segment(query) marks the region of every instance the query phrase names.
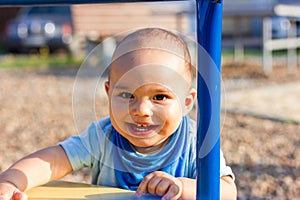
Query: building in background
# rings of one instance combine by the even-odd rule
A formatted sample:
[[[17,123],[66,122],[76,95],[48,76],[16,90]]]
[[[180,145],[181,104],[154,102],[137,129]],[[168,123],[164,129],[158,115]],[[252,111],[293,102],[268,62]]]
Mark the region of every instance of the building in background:
[[[123,32],[127,32],[134,29],[145,27],[160,27],[168,29],[176,30],[186,35],[191,35],[191,23],[190,10],[191,8],[190,3],[193,1],[181,1],[183,2],[165,3],[167,2],[151,3],[144,2],[134,3],[125,3],[103,4],[92,4],[72,5],[72,15],[74,27],[73,36],[73,49],[79,50],[85,47],[87,42],[97,43],[110,36],[118,35]],[[8,17],[0,18],[0,26],[1,42],[5,41],[5,31],[6,33],[5,24],[6,24],[17,15],[20,8],[15,7],[13,8],[5,8],[5,7],[0,10],[1,15]]]
[[[141,27],[152,26],[176,30],[186,35],[194,36],[196,28],[195,15],[195,0],[188,1],[158,2],[123,3],[105,4],[94,4],[72,5],[72,12],[74,23],[74,49],[80,49],[86,46],[86,42],[99,42],[108,37],[127,31]],[[231,47],[242,42],[246,45],[253,46],[261,46],[262,42],[262,19],[267,16],[274,17],[274,21],[273,25],[274,29],[273,36],[278,38],[286,36],[287,19],[283,17],[276,17],[274,10],[274,6],[280,3],[291,4],[298,3],[294,0],[224,0],[223,13],[223,43],[224,47]],[[16,15],[20,8],[15,7],[11,8],[2,7],[0,10],[0,43],[4,41],[5,24]]]

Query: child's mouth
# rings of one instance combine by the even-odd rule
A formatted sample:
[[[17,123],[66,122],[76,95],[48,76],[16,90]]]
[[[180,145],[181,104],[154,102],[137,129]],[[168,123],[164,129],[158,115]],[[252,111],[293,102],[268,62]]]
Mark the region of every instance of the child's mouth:
[[[147,135],[151,133],[157,129],[158,125],[151,125],[135,124],[130,124],[132,123],[128,124],[128,128],[131,133],[135,135]]]

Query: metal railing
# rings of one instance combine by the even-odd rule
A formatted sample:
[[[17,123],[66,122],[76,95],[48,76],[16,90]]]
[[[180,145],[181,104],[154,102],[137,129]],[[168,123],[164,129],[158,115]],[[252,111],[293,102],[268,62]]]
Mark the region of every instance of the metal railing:
[[[292,19],[290,22],[290,26],[288,29],[288,38],[273,39],[272,34],[272,23],[270,18],[266,16],[263,20],[263,69],[266,74],[268,74],[272,72],[273,64],[273,57],[272,52],[278,50],[287,50],[287,65],[289,69],[295,69],[297,66],[298,62],[297,53],[297,49],[300,48],[300,39],[299,35],[297,38],[297,29],[296,24]]]

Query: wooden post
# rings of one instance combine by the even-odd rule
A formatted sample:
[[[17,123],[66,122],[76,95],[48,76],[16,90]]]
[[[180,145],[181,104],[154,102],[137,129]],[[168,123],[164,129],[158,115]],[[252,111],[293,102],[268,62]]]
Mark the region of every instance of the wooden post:
[[[264,17],[263,20],[263,69],[266,74],[268,74],[272,72],[272,64],[273,66],[272,59],[272,23],[270,17]]]

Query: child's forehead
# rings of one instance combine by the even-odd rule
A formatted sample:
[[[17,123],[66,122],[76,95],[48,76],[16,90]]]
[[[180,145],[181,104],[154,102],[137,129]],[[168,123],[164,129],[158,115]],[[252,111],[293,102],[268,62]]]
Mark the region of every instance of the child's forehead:
[[[180,57],[169,52],[158,50],[148,49],[131,52],[117,59],[113,62],[111,66],[110,77],[110,82],[117,82],[121,80],[123,81],[134,82],[138,84],[143,84],[146,82],[158,82],[164,84],[169,84],[171,80],[176,81],[176,84],[181,84],[184,82],[189,82],[189,77],[187,73],[184,59]]]
[[[121,72],[116,72],[111,78],[111,83],[113,87],[118,88],[128,89],[132,91],[147,85],[148,86],[156,86],[163,87],[177,94],[180,91],[186,91],[189,87],[189,83],[185,76],[184,76],[179,72],[170,67],[157,64],[145,64],[137,67],[131,68],[129,70]]]
[[[111,71],[119,71],[123,69],[127,70],[133,68],[137,67],[141,65],[150,65],[152,64],[156,65],[160,65],[171,68],[174,70],[184,69],[185,67],[185,62],[184,57],[181,56],[161,49],[152,49],[146,48],[148,49],[141,49],[137,50],[124,54],[117,58],[112,61],[111,66]],[[159,71],[159,68],[155,69]]]

